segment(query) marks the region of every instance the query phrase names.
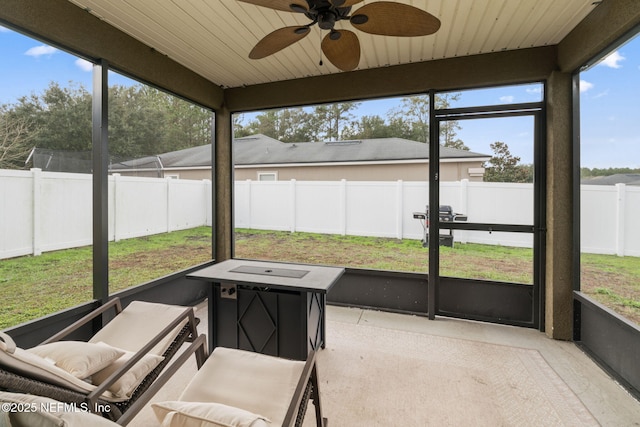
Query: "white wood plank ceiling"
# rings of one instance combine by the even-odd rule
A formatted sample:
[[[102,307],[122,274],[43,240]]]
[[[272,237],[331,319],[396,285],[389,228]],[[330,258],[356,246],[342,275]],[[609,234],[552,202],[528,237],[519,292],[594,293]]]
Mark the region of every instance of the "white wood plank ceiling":
[[[304,15],[278,11],[234,0],[69,0],[75,4],[222,87],[235,87],[340,72],[325,59],[319,66],[321,57],[320,42],[323,35],[316,24],[306,38],[265,59],[253,60],[248,58],[248,54],[256,43],[270,32],[281,27],[306,24],[310,22]],[[372,35],[356,30],[362,52],[358,70],[400,64],[557,44],[600,3],[593,0],[405,0],[399,1],[425,10],[441,20],[441,28],[433,35],[407,38]],[[354,29],[348,21],[338,21],[335,29]],[[366,0],[353,6],[352,13],[362,6],[377,0]]]

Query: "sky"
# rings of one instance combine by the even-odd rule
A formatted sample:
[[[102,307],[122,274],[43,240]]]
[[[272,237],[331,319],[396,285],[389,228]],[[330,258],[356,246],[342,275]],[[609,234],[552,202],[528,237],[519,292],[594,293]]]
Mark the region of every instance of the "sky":
[[[581,73],[581,166],[593,168],[624,167],[640,168],[640,61],[640,37],[637,37],[612,53],[597,65]],[[53,80],[62,86],[81,84],[90,90],[92,76],[90,63],[60,50],[0,26],[0,104],[13,104],[19,97],[42,93]],[[457,131],[457,135],[472,151],[492,155],[490,144],[496,141],[506,142],[513,156],[519,156],[522,163],[532,163],[532,150],[533,120],[529,118],[512,118],[459,121],[462,128]],[[463,92],[460,101],[453,106],[489,105],[538,101],[541,99],[541,85],[522,85]],[[355,117],[366,115],[379,115],[383,117],[391,110],[400,106],[400,98],[361,102]],[[110,84],[130,85],[136,82],[112,72],[109,78]]]

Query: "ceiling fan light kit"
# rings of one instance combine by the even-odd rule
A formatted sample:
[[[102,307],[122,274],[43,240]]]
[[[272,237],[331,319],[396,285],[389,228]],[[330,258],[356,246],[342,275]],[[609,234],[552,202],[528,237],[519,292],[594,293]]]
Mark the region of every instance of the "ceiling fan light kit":
[[[322,52],[332,64],[342,71],[351,71],[358,67],[360,57],[360,44],[356,34],[348,30],[334,28],[337,21],[348,20],[355,29],[374,35],[405,37],[425,36],[435,33],[440,27],[440,20],[426,11],[406,4],[387,1],[372,2],[359,8],[352,14],[352,6],[364,0],[238,0],[248,3],[281,11],[303,14],[312,21],[304,26],[286,27],[273,31],[259,41],[249,54],[250,59],[260,59],[273,54],[289,46],[310,34],[310,27],[317,24],[320,29],[330,31],[321,41]]]

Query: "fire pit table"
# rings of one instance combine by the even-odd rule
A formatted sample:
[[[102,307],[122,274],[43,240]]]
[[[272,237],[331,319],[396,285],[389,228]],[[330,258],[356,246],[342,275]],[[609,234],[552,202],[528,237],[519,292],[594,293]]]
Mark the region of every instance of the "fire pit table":
[[[188,278],[211,282],[208,301],[209,343],[210,351],[219,346],[243,349],[292,359],[305,360],[310,350],[325,346],[326,304],[326,295],[344,272],[344,268],[245,260],[231,259],[204,268],[188,274]]]

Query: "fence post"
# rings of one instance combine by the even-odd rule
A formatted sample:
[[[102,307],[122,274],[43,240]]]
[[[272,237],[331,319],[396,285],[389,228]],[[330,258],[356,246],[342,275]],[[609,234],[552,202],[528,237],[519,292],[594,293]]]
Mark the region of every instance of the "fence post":
[[[113,196],[113,206],[112,210],[113,216],[113,222],[114,242],[120,241],[119,230],[118,224],[119,198],[119,189],[121,181],[121,173],[113,173],[113,190],[112,188]]]
[[[626,194],[626,184],[622,183],[618,183],[616,186],[617,197],[616,210],[616,255],[621,256],[625,256],[625,216]]]
[[[296,213],[297,209],[296,188],[296,179],[291,179],[290,182],[290,232],[295,234],[296,230]]]
[[[396,184],[396,238],[401,240],[403,237],[403,204],[404,196],[403,192],[404,186],[402,180],[398,180]]]
[[[171,221],[172,223],[172,211],[171,207],[172,199],[172,182],[173,178],[169,177],[165,177],[166,187],[166,197],[165,201],[166,205],[166,232],[171,232],[172,230]]]
[[[38,256],[42,254],[41,243],[41,204],[42,186],[41,177],[42,170],[39,168],[31,168],[32,176],[32,221],[32,253],[34,256]]]
[[[344,237],[347,233],[347,193],[346,189],[347,183],[346,179],[341,179],[339,188],[340,206],[340,232]]]
[[[204,207],[205,218],[204,225],[207,226],[212,226],[212,205],[211,180],[207,179],[203,179],[204,201],[205,206]]]
[[[469,183],[469,179],[462,179],[460,182],[460,212],[464,214],[468,215],[468,201]],[[455,234],[458,239],[461,243],[467,243],[467,230],[457,230]]]
[[[248,222],[248,226],[247,224],[248,229],[253,229],[252,222],[252,180],[248,179],[246,180],[247,184],[247,206],[246,204],[248,215],[247,214]]]

